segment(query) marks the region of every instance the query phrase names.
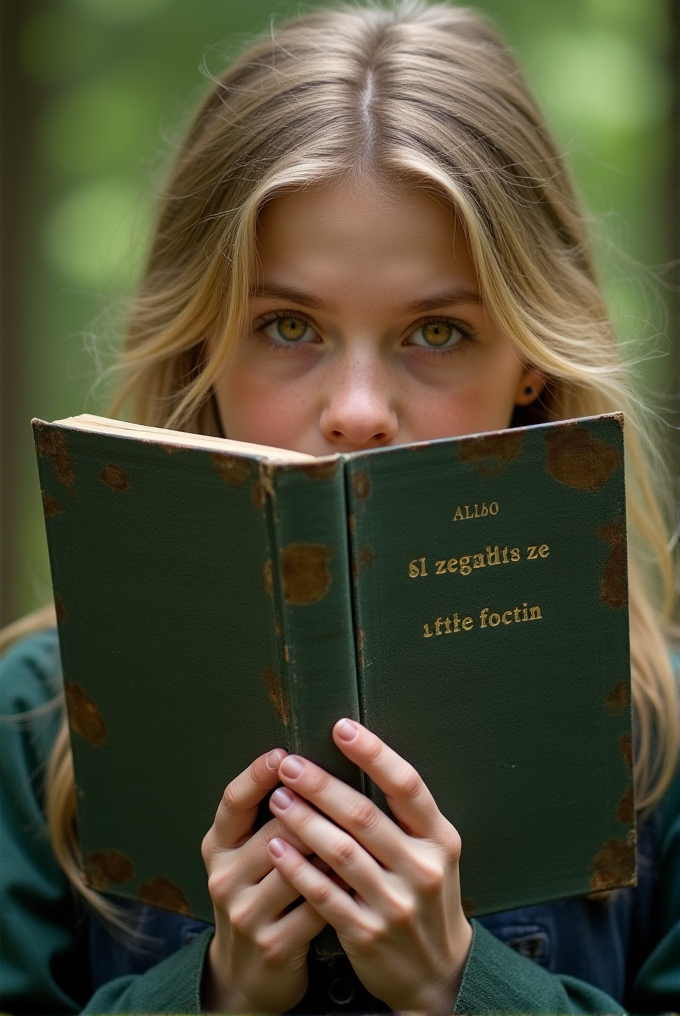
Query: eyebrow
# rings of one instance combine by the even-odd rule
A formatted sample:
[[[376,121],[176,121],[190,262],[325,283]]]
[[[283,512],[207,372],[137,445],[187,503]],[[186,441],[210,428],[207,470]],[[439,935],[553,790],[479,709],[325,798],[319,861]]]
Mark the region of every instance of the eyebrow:
[[[472,303],[482,305],[481,295],[474,289],[462,287],[455,287],[432,294],[427,298],[394,307],[393,312],[396,317],[403,317],[416,313],[421,313],[456,304]],[[331,313],[337,310],[336,304],[329,304],[312,295],[287,285],[264,283],[250,289],[250,297],[265,297],[284,300],[313,309]]]

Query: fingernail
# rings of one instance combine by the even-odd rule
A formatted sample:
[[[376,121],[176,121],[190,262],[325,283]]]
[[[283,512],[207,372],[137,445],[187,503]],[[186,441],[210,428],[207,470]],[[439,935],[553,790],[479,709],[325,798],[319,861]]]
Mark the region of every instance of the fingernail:
[[[335,725],[335,732],[340,739],[347,742],[352,741],[357,735],[358,729],[355,723],[347,718],[343,718]]]
[[[270,801],[280,810],[285,810],[292,804],[294,799],[292,793],[285,788],[278,788],[272,795]]]
[[[268,768],[273,771],[277,771],[279,767],[283,753],[278,749],[274,749],[268,756],[266,762]]]
[[[269,844],[269,848],[274,857],[280,858],[286,853],[286,846],[283,840],[279,838],[273,838]]]
[[[304,771],[304,762],[300,757],[292,755],[294,756],[288,756],[281,765],[281,773],[290,778],[296,778]]]

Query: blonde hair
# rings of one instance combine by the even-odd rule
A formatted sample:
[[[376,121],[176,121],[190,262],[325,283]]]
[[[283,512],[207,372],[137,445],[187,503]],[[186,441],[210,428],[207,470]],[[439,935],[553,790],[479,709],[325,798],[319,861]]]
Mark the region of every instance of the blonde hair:
[[[235,344],[245,332],[249,290],[255,261],[258,212],[280,192],[350,178],[427,188],[448,201],[465,228],[486,305],[523,360],[545,376],[548,390],[534,419],[555,420],[618,410],[626,412],[629,492],[629,531],[632,537],[630,610],[637,753],[635,768],[638,810],[645,813],[660,800],[676,766],[679,735],[677,698],[660,616],[670,617],[673,599],[673,575],[667,523],[661,509],[663,468],[630,385],[597,280],[584,217],[561,156],[509,50],[481,15],[468,9],[406,0],[390,6],[345,6],[298,17],[265,36],[213,81],[211,88],[190,129],[160,200],[157,226],[144,277],[130,315],[126,348],[121,359],[122,380],[112,413],[127,405],[136,423],[220,434],[212,392]],[[48,782],[48,815],[57,854],[70,878],[84,891],[71,863],[77,844],[70,838],[74,807],[70,758],[64,733],[56,744]]]

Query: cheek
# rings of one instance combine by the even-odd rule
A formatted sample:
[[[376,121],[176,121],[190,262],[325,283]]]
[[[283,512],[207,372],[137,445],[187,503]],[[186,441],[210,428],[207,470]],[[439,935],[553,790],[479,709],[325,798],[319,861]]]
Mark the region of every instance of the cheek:
[[[218,388],[216,393],[223,426],[227,437],[238,440],[283,447],[295,447],[291,443],[301,430],[308,408],[302,393],[296,390],[296,386],[284,385],[280,379],[271,378],[242,366],[235,365]]]
[[[507,375],[502,383],[495,383],[493,378],[487,376],[473,379],[469,378],[464,382],[428,392],[424,397],[420,392],[413,403],[413,413],[415,440],[424,440],[434,437],[457,436],[490,430],[503,429],[509,426],[513,411],[516,386],[509,384]]]

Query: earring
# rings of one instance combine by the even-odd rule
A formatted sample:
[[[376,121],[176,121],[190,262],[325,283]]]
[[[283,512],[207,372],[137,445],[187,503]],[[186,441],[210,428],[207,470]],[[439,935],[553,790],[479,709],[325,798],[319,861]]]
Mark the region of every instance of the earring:
[[[524,394],[528,396],[537,394],[536,393],[534,387],[531,385],[527,385],[524,389]]]

